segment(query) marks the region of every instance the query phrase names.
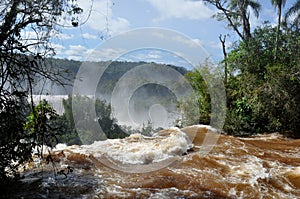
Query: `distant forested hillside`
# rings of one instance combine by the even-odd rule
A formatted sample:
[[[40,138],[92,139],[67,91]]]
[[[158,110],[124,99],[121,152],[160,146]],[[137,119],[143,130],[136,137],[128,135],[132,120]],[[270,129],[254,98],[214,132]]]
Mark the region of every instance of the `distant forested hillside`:
[[[76,75],[80,67],[89,63],[85,62],[71,60],[61,59],[50,59],[46,61],[51,63],[51,67],[55,70],[59,69],[62,76],[61,81],[65,84],[64,86],[58,85],[48,80],[47,81],[42,79],[38,81],[34,88],[34,94],[67,95],[72,93],[72,86],[76,77]],[[116,84],[124,74],[136,67],[141,66],[147,64],[151,65],[168,67],[175,70],[179,73],[183,75],[187,73],[187,71],[185,68],[171,65],[158,64],[154,63],[140,62],[126,62],[116,61],[110,62],[91,62],[91,64],[96,65],[99,69],[103,69],[107,67],[98,83],[97,94],[108,97],[110,96]],[[162,88],[155,85],[150,85],[150,90],[157,92]],[[156,71],[152,71],[149,73],[153,73],[154,76]]]

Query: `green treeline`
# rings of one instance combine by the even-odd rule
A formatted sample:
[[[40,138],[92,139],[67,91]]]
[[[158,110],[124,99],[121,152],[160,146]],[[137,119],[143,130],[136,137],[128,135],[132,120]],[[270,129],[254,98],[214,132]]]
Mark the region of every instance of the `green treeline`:
[[[169,68],[173,69],[180,74],[184,75],[188,70],[182,67],[171,65],[143,62],[111,61],[87,62],[71,60],[54,58],[50,58],[45,60],[50,71],[56,72],[59,76],[59,81],[64,85],[58,84],[53,84],[53,82],[48,82],[48,84],[38,84],[33,85],[33,90],[34,94],[42,94],[63,95],[67,95],[73,93],[73,84],[80,67],[84,67],[90,63],[90,66],[96,67],[96,69],[103,72],[100,79],[94,81],[98,81],[98,85],[96,93],[91,93],[91,95],[102,96],[101,99],[109,99],[111,94],[117,83],[124,74],[133,69],[145,65],[150,65],[157,68],[162,67]],[[144,70],[144,72],[150,74],[148,75],[157,73],[157,71],[147,70],[149,71]],[[36,77],[36,82],[42,82],[40,77]],[[135,81],[140,77],[136,77],[131,81]],[[78,76],[77,79],[81,79]]]
[[[73,96],[69,95],[67,99],[63,99],[63,106],[65,111],[62,115],[58,115],[54,109],[49,104],[46,100],[40,101],[35,107],[33,111],[28,112],[28,116],[24,115],[21,117],[26,117],[24,128],[25,131],[28,131],[30,135],[37,136],[38,142],[42,143],[45,145],[52,147],[59,143],[65,143],[68,145],[72,145],[91,144],[95,141],[110,139],[123,138],[129,136],[130,134],[138,132],[150,136],[155,131],[160,130],[152,128],[152,124],[150,121],[146,124],[143,125],[141,129],[135,129],[130,126],[122,125],[117,124],[118,120],[112,116],[112,108],[110,104],[103,100],[93,98],[85,96],[77,95]],[[27,106],[25,108],[29,111],[31,107]],[[93,113],[95,110],[95,116]]]
[[[224,129],[230,132],[239,131],[245,131],[251,133],[276,132],[286,133],[291,136],[300,136],[300,122],[299,124],[300,113],[300,34],[298,30],[293,30],[286,27],[279,32],[279,37],[278,44],[275,42],[277,33],[277,28],[267,24],[254,30],[252,38],[248,41],[239,43],[230,53],[226,61],[231,72],[227,83],[228,113],[227,123]],[[275,49],[277,55],[274,59]]]
[[[300,137],[300,48],[299,13],[299,2],[298,0],[281,21],[274,27],[270,23],[266,22],[257,27],[252,31],[246,26],[249,22],[249,12],[247,18],[239,13],[246,13],[250,6],[258,12],[260,12],[260,4],[251,4],[252,1],[232,1],[222,4],[217,0],[207,1],[207,3],[217,8],[219,12],[215,17],[219,20],[227,22],[229,27],[240,37],[229,51],[225,47],[226,41],[226,37],[220,35],[220,40],[223,45],[224,58],[220,65],[220,68],[224,75],[224,83],[226,90],[227,103],[226,112],[226,119],[224,127],[224,131],[230,134],[240,136],[247,136],[259,133],[267,133],[278,132],[291,137]],[[209,94],[207,86],[202,76],[206,71],[194,71],[186,73],[186,76],[198,94],[182,105],[186,116],[184,123],[189,124],[196,120],[200,123],[204,123],[209,124],[211,116],[210,111],[211,107]],[[195,101],[198,103],[200,112],[195,113],[189,112]],[[288,18],[293,10],[296,16],[292,21]],[[241,5],[237,2],[245,2]],[[282,4],[276,6],[283,6]]]

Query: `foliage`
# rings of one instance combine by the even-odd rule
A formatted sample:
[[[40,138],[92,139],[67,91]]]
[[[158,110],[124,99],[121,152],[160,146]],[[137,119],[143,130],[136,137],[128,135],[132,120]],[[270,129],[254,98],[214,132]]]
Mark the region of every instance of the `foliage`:
[[[55,54],[55,52],[49,41],[56,31],[56,28],[62,15],[69,16],[68,12],[75,15],[79,14],[82,10],[76,5],[76,1],[67,0],[59,1],[42,1],[38,0],[28,1],[9,1],[8,0],[0,2],[0,17],[1,21],[0,26],[0,76],[2,81],[0,83],[0,94],[2,95],[3,91],[10,92],[10,89],[18,90],[22,89],[26,91],[34,84],[34,81],[37,77],[50,79],[54,81],[59,82],[61,74],[59,70],[54,71],[50,69],[49,65],[45,62],[45,58]],[[76,17],[72,15],[72,22],[76,23]],[[8,84],[10,88],[8,89]]]
[[[285,20],[284,18],[285,24],[288,20],[289,22],[291,17],[292,19],[292,21],[290,23],[290,28],[295,30],[299,31],[300,25],[300,0],[297,0],[288,10],[285,14]]]
[[[59,70],[50,70],[51,67],[45,62],[45,58],[49,57],[55,54],[54,49],[49,42],[51,37],[56,31],[61,17],[69,18],[72,24],[76,26],[78,20],[76,16],[83,11],[77,5],[75,0],[61,0],[63,1],[47,0],[46,1],[34,0],[30,1],[4,0],[0,2],[0,91],[1,139],[1,143],[0,147],[1,151],[1,180],[9,176],[16,173],[16,168],[23,162],[30,159],[32,150],[40,141],[44,142],[44,135],[36,134],[41,132],[46,124],[42,124],[46,119],[41,117],[44,115],[30,115],[32,120],[28,124],[34,124],[34,126],[24,128],[27,114],[25,114],[28,107],[24,97],[32,95],[34,84],[41,78],[49,79],[61,84],[61,74]],[[38,121],[40,118],[44,121]]]
[[[118,138],[122,138],[126,137],[131,134],[136,133],[140,133],[147,136],[151,136],[155,132],[162,130],[153,128],[153,125],[149,120],[147,124],[143,124],[142,128],[139,130],[134,128],[130,126],[123,125],[119,126],[116,119],[112,117],[111,109],[111,105],[106,103],[104,100],[96,99],[96,100],[87,96],[75,95],[77,96],[69,96],[67,100],[63,100],[63,104],[65,111],[64,115],[62,116],[67,123],[68,128],[68,132],[64,134],[65,138],[63,140],[68,144],[74,144],[91,143],[97,140],[113,139]],[[91,112],[95,109],[96,117],[97,118],[93,118],[94,114]],[[100,131],[99,124],[103,133],[103,135]]]
[[[220,0],[204,0],[204,2],[215,7],[219,11],[214,17],[221,21],[222,20],[228,21],[227,22],[229,27],[233,29],[238,36],[244,41],[246,41],[250,38],[251,38],[250,15],[248,8],[250,8],[254,11],[255,17],[258,17],[260,12],[261,6],[257,1],[247,0],[232,0],[228,1]]]
[[[197,93],[193,93],[189,96],[188,96],[183,100],[178,103],[178,107],[181,112],[181,116],[176,123],[177,126],[182,127],[200,123],[206,123],[206,121],[201,121],[202,117],[201,117],[199,100],[201,99],[203,99],[196,94]]]
[[[59,143],[58,136],[63,134],[66,131],[65,126],[62,125],[59,119],[59,115],[56,112],[49,104],[46,100],[42,100],[37,106],[34,106],[34,108],[28,116],[24,127],[31,139],[31,141],[35,143],[36,145],[41,146],[46,145],[52,147]]]
[[[300,102],[299,93],[300,49],[300,37],[299,32],[291,30],[285,27],[279,32],[278,55],[276,60],[272,59],[276,48],[276,39],[277,29],[265,23],[263,27],[258,27],[253,33],[253,37],[246,46],[242,41],[229,55],[227,60],[232,72],[236,74],[231,76],[227,85],[228,113],[225,130],[231,133],[238,134],[245,131],[248,134],[279,131],[283,133],[288,132],[295,132],[288,135],[292,136],[300,136],[296,134],[300,128],[297,118],[299,118]]]
[[[277,59],[277,54],[279,43],[278,45],[279,40],[279,36],[280,32],[279,34],[281,27],[281,22],[282,10],[285,5],[286,1],[287,0],[271,0],[271,2],[276,9],[277,6],[278,12],[278,18],[277,31],[275,43],[274,55],[274,59]]]
[[[16,175],[17,168],[23,163],[31,158],[32,147],[32,143],[29,142],[29,137],[23,127],[28,110],[29,106],[26,102],[26,95],[23,93],[15,93],[10,96],[6,94],[5,99],[2,95],[0,98],[0,132],[1,136],[0,143],[0,179],[5,183],[7,179]]]
[[[237,41],[229,53],[225,60],[228,74],[226,85],[227,104],[226,119],[224,129],[229,134],[240,136],[247,136],[258,133],[273,132],[279,132],[292,137],[300,137],[300,124],[299,122],[300,114],[300,32],[292,24],[282,23],[280,29],[273,27],[266,21],[262,26],[255,28],[247,40]],[[203,78],[203,74],[197,71],[193,71],[186,74],[186,77],[197,92],[198,95],[191,96],[186,102],[181,104],[181,108],[185,116],[183,125],[188,125],[198,123],[207,123],[209,117],[210,109],[209,93],[206,87]],[[197,114],[206,116],[207,120],[197,120]],[[199,107],[199,109],[205,111],[200,114],[195,107]],[[208,1],[215,3],[220,1]],[[221,20],[227,20],[226,16]],[[277,55],[275,60],[273,55]]]
[[[56,85],[51,82],[47,85],[43,85],[44,90],[43,88],[42,92],[39,84],[33,84],[33,94],[47,94],[51,91],[51,94],[62,95],[67,95],[73,92],[72,85],[76,77],[78,71],[81,65],[86,62],[63,59],[50,58],[45,60],[46,63],[51,66],[49,73],[60,72],[64,75],[58,79],[64,86]],[[130,70],[136,67],[146,64],[150,64],[152,63],[142,62],[112,61],[101,61],[97,62],[88,62],[92,65],[98,68],[103,68],[107,67],[104,71],[98,83],[97,91],[96,92],[96,96],[101,95],[101,99],[109,100],[113,90],[117,83],[124,74]],[[167,67],[175,70],[183,75],[188,71],[183,67],[178,67],[173,65],[155,64],[158,67]],[[164,90],[160,88],[155,88],[157,93],[164,96]],[[155,89],[152,86],[148,86],[147,90],[151,89]],[[149,73],[156,71],[147,71]]]
[[[197,123],[206,124],[210,124],[211,114],[211,104],[210,97],[207,85],[203,77],[205,75],[209,75],[208,69],[207,67],[203,67],[201,71],[197,70],[192,71],[188,72],[185,76],[188,81],[189,81],[195,92],[191,94],[188,98],[179,103],[179,107],[182,112],[183,117],[180,122],[181,122],[181,125],[186,126],[191,125]]]
[[[122,138],[128,136],[120,128],[117,124],[116,119],[111,117],[111,106],[104,101],[97,99],[90,98],[86,96],[81,96],[78,95],[74,96],[69,96],[68,99],[64,100],[63,101],[65,112],[65,116],[72,131],[77,132],[82,143],[91,143],[97,140],[102,140],[107,138],[111,139],[116,138]],[[99,124],[104,134],[103,135],[100,131]],[[91,112],[95,109],[96,116]]]
[[[136,131],[137,132],[136,133],[140,133],[145,136],[153,136],[153,134],[161,130],[163,130],[160,126],[159,128],[155,128],[153,127],[153,123],[151,123],[151,121],[148,120],[147,124],[143,124],[142,128],[141,130],[137,130],[134,131],[132,132],[129,131],[128,133],[130,134],[135,133],[135,131]]]

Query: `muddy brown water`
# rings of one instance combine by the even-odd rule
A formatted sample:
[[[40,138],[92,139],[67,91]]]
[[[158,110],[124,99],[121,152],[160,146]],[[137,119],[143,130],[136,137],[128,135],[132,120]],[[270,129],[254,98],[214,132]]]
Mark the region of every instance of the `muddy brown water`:
[[[113,142],[115,148],[104,151],[104,148],[76,146],[70,146],[55,150],[51,153],[54,163],[31,163],[27,165],[27,169],[23,173],[25,177],[18,188],[8,196],[18,198],[251,198],[255,199],[282,198],[300,198],[300,140],[286,138],[277,134],[261,135],[249,138],[240,138],[219,134],[207,126],[192,126],[181,129],[192,142],[189,149],[181,141],[174,145],[182,144],[182,148],[172,149],[168,158],[155,162],[158,152],[154,150],[154,157],[140,165],[125,163],[118,159],[110,158],[109,151],[120,146]],[[136,154],[137,148],[130,148],[132,143],[138,144],[142,141],[146,149],[151,145],[159,149],[162,140],[178,129],[172,129],[160,132],[158,137],[150,138],[136,137],[119,140],[123,147],[129,147],[132,153]],[[209,146],[209,151],[203,152],[203,148]],[[169,150],[170,148],[162,148],[162,151]],[[99,145],[103,147],[110,147],[107,145]]]

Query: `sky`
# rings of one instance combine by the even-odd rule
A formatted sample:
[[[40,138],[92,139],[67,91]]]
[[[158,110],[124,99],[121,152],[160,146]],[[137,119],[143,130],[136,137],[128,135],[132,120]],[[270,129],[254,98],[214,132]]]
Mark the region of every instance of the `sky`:
[[[110,47],[102,48],[101,46],[115,40],[120,35],[130,32],[134,32],[138,29],[153,27],[160,33],[159,29],[173,31],[175,36],[181,35],[189,40],[202,47],[208,57],[216,62],[220,61],[223,57],[221,44],[219,40],[219,34],[227,35],[227,40],[226,44],[229,49],[234,41],[239,40],[234,32],[226,27],[226,22],[222,21],[218,21],[211,17],[218,11],[214,8],[206,5],[201,1],[185,0],[83,0],[79,0],[78,4],[85,11],[79,17],[80,26],[76,28],[71,27],[67,24],[59,28],[60,33],[53,40],[53,45],[57,52],[56,57],[66,59],[81,60],[104,61],[113,59],[125,61],[141,61],[163,63],[171,64],[188,67],[188,63],[182,60],[183,58],[171,50],[166,50],[158,48],[154,44],[152,48],[127,49],[123,48],[123,44]],[[267,20],[272,24],[276,25],[277,17],[277,11],[272,5],[270,0],[259,1],[262,6],[259,18],[255,18],[250,9],[250,18],[252,28]],[[137,43],[135,42],[143,43],[143,39],[147,40],[149,35],[139,35],[134,39],[128,40],[124,37],[122,43]],[[295,1],[287,1],[285,8],[288,8]]]
[[[232,44],[239,39],[234,32],[226,27],[227,23],[223,21],[219,21],[211,17],[218,12],[215,8],[205,5],[202,1],[192,0],[79,0],[79,6],[85,11],[79,18],[79,27],[70,27],[70,21],[62,20],[62,25],[59,29],[60,33],[51,41],[57,52],[56,57],[84,61],[117,61],[140,62],[138,61],[161,63],[184,67],[190,69],[201,67],[201,64],[208,60],[213,63],[209,69],[212,70],[222,60],[223,54],[219,34],[227,35],[226,45],[229,51]],[[183,94],[183,98],[191,95],[193,91],[187,86],[182,87],[186,89],[178,90],[180,85],[168,80],[173,76],[169,71],[159,71],[154,64],[142,64],[130,70],[118,80],[117,84],[113,89],[110,99],[114,116],[120,124],[127,124],[142,127],[149,119],[156,118],[159,124],[163,126],[173,125],[176,118],[170,113],[166,114],[167,109],[162,106],[157,106],[156,102],[149,108],[149,112],[145,111],[145,118],[139,113],[135,116],[129,104],[135,91],[147,83],[159,84],[169,89],[177,98],[182,99],[178,93]],[[78,72],[73,87],[73,93],[89,95],[96,92],[99,80],[103,74],[105,68],[100,68],[93,62],[84,62]],[[272,5],[270,0],[259,1],[262,7],[259,18],[255,18],[253,13],[249,9],[252,29],[267,20],[273,25],[277,24],[277,11]],[[225,91],[221,75],[214,72],[214,76],[208,75],[202,75],[209,89],[211,99],[218,98],[218,102],[225,105],[226,99]],[[224,112],[216,107],[212,107],[213,114],[222,116],[218,124],[222,129]],[[285,8],[289,8],[294,1],[288,1]],[[162,70],[166,67],[158,67]],[[123,80],[128,77],[128,81]],[[141,122],[141,118],[146,119]],[[135,69],[139,72],[134,73]]]

